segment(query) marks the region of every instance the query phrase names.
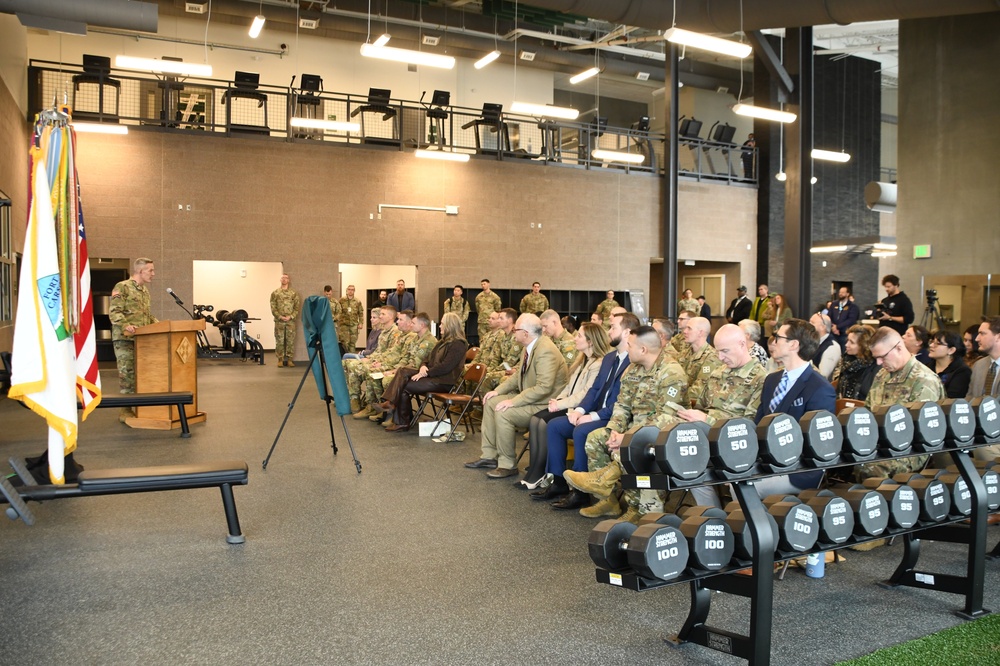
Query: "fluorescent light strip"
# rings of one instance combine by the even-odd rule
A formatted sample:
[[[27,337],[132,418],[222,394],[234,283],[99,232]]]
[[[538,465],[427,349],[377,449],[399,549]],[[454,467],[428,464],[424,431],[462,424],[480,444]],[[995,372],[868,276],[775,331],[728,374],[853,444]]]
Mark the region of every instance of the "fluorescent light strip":
[[[893,251],[897,250],[897,244],[881,243],[874,243],[872,247],[876,250]]]
[[[574,120],[578,118],[579,114],[578,110],[566,107],[557,106],[514,101],[511,106],[511,113],[522,113],[527,115],[556,118],[568,120]]]
[[[631,153],[615,151],[600,149],[592,150],[592,156],[603,161],[618,161],[638,164],[644,162],[645,156],[638,153]]]
[[[673,43],[745,59],[752,51],[752,47],[748,44],[744,44],[674,27],[667,30],[663,35],[664,39]]]
[[[469,154],[465,153],[448,152],[435,150],[431,150],[417,149],[414,153],[416,157],[426,159],[433,159],[445,161],[461,162],[463,163],[468,162],[470,158]]]
[[[814,159],[844,163],[848,162],[851,158],[851,155],[843,151],[839,152],[830,151],[814,148],[811,152],[811,157]]]
[[[264,16],[258,14],[253,20],[249,30],[249,36],[252,38],[257,38],[261,32],[264,26],[266,20]]]
[[[455,57],[384,46],[377,47],[372,44],[362,44],[361,49],[362,56],[391,61],[420,65],[445,69],[453,69],[455,65]]]
[[[115,59],[115,67],[120,68],[155,72],[160,73],[210,77],[212,73],[212,66],[207,64],[192,63],[121,55],[117,55]]]
[[[767,120],[771,120],[786,123],[794,122],[797,116],[793,113],[762,107],[739,103],[732,107],[734,113],[745,116]]]
[[[818,246],[810,248],[810,253],[825,253],[842,252],[846,252],[849,246],[843,245],[837,246]]]
[[[386,45],[390,41],[391,37],[388,33],[384,33],[378,37],[372,44],[373,46],[378,47],[382,47]]]
[[[496,60],[501,56],[501,52],[499,50],[495,50],[485,55],[474,63],[474,67],[477,69],[481,69],[485,67],[491,63]]]
[[[896,251],[890,251],[886,250],[884,251],[875,251],[871,252],[871,257],[881,258],[898,256]]]
[[[72,122],[71,125],[76,132],[124,135],[128,135],[128,126],[116,124],[95,123],[83,122]]]
[[[590,78],[600,73],[600,69],[597,67],[592,67],[575,75],[569,79],[569,82],[574,85]]]
[[[291,127],[318,129],[348,132],[357,132],[361,130],[360,123],[339,121],[334,121],[296,117],[292,117],[290,121]]]

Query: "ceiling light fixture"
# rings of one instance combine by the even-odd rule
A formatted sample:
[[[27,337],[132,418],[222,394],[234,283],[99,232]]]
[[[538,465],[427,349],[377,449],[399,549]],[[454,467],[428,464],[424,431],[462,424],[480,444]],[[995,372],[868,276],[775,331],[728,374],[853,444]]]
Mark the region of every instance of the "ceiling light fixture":
[[[569,80],[570,84],[576,84],[591,78],[600,73],[600,68],[595,66],[585,70],[573,76]]]
[[[357,132],[361,130],[360,123],[355,122],[335,121],[298,117],[292,117],[290,120],[291,127],[318,129],[347,132]]]
[[[124,135],[128,135],[128,127],[124,125],[106,123],[72,122],[71,125],[76,132]]]
[[[872,247],[876,250],[895,251],[898,249],[896,244],[886,243],[874,243]]]
[[[260,34],[264,26],[266,20],[264,16],[259,13],[253,20],[248,33],[250,37],[256,39]]]
[[[745,59],[752,51],[752,47],[748,44],[736,42],[678,28],[672,27],[664,32],[663,38],[673,43]]]
[[[597,159],[607,162],[616,161],[638,164],[642,163],[645,159],[644,155],[637,153],[632,153],[600,149],[596,149],[592,151],[592,156]]]
[[[465,153],[450,152],[434,150],[417,149],[414,153],[416,157],[426,159],[433,159],[447,161],[460,162],[464,163],[470,160],[469,154]]]
[[[379,47],[368,43],[361,45],[361,56],[385,60],[445,69],[453,69],[455,65],[455,57],[384,46]]]
[[[390,41],[391,37],[388,33],[384,33],[378,37],[372,44],[373,46],[377,47],[381,47],[386,45]]]
[[[733,112],[739,115],[751,117],[765,120],[769,120],[786,123],[794,122],[797,117],[794,113],[756,106],[743,103],[739,103],[732,106]]]
[[[775,176],[776,180],[777,180],[781,182],[785,182],[787,179],[787,174],[782,170],[780,170]]]
[[[556,118],[568,120],[573,120],[577,119],[579,115],[579,111],[573,108],[542,104],[514,101],[511,107],[511,113],[522,113],[528,115],[535,116]]]
[[[870,253],[872,257],[880,258],[884,258],[897,256],[897,251],[874,251]]]
[[[115,67],[127,69],[147,71],[159,73],[209,77],[213,74],[211,65],[169,60],[164,60],[121,55],[117,55],[115,59]]]
[[[830,246],[818,246],[810,248],[810,253],[824,253],[845,252],[848,250],[848,246],[844,245],[838,245],[834,246],[832,245]]]
[[[837,152],[814,148],[811,152],[811,157],[814,159],[844,163],[848,162],[851,158],[851,155],[843,151]]]
[[[499,58],[501,54],[500,50],[495,50],[485,55],[474,63],[475,70],[482,69]]]

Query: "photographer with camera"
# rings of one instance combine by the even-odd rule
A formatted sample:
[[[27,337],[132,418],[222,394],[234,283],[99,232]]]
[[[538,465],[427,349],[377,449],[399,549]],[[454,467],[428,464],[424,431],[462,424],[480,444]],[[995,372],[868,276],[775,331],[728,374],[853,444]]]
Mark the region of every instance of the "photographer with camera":
[[[875,306],[874,316],[880,321],[880,327],[889,327],[896,331],[900,336],[904,335],[908,327],[913,323],[915,316],[912,303],[906,294],[899,289],[899,278],[892,273],[883,277],[882,285],[888,295]]]

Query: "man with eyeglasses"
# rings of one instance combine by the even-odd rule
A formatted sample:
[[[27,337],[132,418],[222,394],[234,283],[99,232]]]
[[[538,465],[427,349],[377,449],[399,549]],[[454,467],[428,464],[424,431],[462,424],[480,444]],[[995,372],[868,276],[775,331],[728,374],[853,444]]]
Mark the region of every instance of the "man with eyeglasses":
[[[936,373],[921,363],[907,350],[899,333],[892,328],[885,326],[878,329],[872,339],[870,347],[873,356],[881,369],[876,375],[865,403],[867,408],[873,410],[879,407],[914,402],[937,401],[945,398],[944,388]],[[875,478],[887,478],[902,472],[920,471],[927,459],[926,455],[863,464],[855,468],[855,476],[860,479]]]
[[[676,331],[671,338],[668,350],[672,350],[673,355],[676,361],[682,364],[691,351],[690,345],[685,340],[684,333],[689,324],[690,320],[698,316],[694,311],[682,310],[678,315]]]

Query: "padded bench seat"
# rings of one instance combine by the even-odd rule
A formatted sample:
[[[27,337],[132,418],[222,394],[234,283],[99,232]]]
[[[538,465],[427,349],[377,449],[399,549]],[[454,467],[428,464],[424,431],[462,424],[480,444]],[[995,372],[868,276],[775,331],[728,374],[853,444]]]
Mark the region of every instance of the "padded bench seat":
[[[183,405],[193,404],[193,393],[189,391],[144,393],[123,394],[103,393],[98,408],[118,408],[156,406],[172,405],[177,407],[181,424],[181,437],[188,438],[191,434]]]

